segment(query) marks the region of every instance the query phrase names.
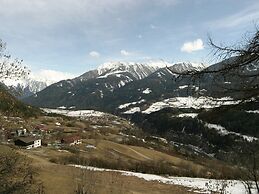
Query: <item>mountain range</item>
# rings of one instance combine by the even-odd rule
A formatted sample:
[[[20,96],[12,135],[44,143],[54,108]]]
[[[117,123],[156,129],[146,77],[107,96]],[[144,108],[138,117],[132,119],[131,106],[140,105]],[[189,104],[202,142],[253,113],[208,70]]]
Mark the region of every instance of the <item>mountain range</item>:
[[[22,99],[30,96],[46,88],[46,87],[51,84],[45,81],[39,81],[32,78],[26,77],[28,78],[23,78],[15,80],[3,80],[2,83],[6,85],[10,92],[16,97],[20,99]]]
[[[151,62],[145,63],[121,62],[113,62],[105,63],[98,67],[97,69],[89,71],[80,76],[73,79],[65,80],[59,82],[51,85],[43,90],[27,98],[23,98],[24,102],[41,107],[53,108],[80,109],[93,109],[112,112],[115,110],[120,110],[118,107],[123,104],[137,101],[148,102],[171,96],[178,96],[182,93],[186,93],[185,87],[177,85],[174,79],[178,76],[172,72],[181,72],[194,70],[198,71],[207,67],[206,65],[197,63],[175,63],[175,64],[162,61],[155,61]]]

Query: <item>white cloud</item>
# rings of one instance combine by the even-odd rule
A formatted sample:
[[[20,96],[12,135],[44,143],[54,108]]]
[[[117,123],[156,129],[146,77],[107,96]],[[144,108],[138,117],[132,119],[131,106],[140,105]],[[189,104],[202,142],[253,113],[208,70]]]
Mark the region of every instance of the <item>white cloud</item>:
[[[195,40],[191,42],[185,42],[181,48],[181,51],[184,52],[190,53],[195,51],[202,50],[204,49],[204,45],[202,39],[198,39],[196,40]]]
[[[122,56],[129,56],[133,54],[125,50],[121,50],[120,52]]]
[[[96,51],[91,51],[89,54],[91,57],[98,58],[100,57],[100,53]]]
[[[36,72],[32,72],[29,76],[38,81],[43,81],[48,83],[49,84],[55,83],[62,80],[71,79],[75,77],[77,77],[76,76],[70,73],[57,71],[53,70],[51,70],[41,69],[40,71]]]

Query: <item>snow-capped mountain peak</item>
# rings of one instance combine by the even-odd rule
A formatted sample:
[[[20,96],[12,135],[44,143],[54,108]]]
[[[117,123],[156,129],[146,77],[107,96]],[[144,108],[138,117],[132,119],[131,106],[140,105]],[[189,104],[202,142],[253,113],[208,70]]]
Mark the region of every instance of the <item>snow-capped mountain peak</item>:
[[[152,73],[159,69],[167,66],[168,65],[164,62],[149,62],[145,63],[127,62],[108,62],[101,65],[97,68],[98,73],[100,76],[100,78],[103,78],[108,76],[109,75],[124,73],[128,73],[132,75],[136,80],[142,79],[146,77]]]
[[[48,85],[46,82],[38,81],[29,77],[25,77],[27,78],[13,79],[9,79],[1,80],[1,82],[7,86],[12,92],[15,95],[20,98],[23,98],[29,96],[38,92],[46,88]]]
[[[146,65],[156,68],[160,68],[158,69],[162,68],[169,67],[173,65],[173,63],[170,63],[166,61],[162,60],[151,60],[147,62]]]
[[[187,62],[179,62],[174,64],[169,68],[174,72],[181,73],[191,71],[200,71],[208,67],[208,66],[203,63],[199,63]]]

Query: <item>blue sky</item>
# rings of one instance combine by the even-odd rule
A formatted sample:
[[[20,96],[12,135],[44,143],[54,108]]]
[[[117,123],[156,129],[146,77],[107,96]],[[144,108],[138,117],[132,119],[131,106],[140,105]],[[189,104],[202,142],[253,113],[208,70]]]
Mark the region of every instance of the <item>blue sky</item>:
[[[187,61],[211,63],[210,49],[207,45],[207,38],[209,33],[217,43],[233,44],[248,31],[253,31],[256,24],[259,20],[259,0],[253,0],[36,0],[0,0],[0,38],[7,42],[9,52],[14,56],[23,59],[28,66],[35,72],[51,70],[77,75],[81,74],[88,70],[96,68],[100,64],[107,61],[140,61],[162,59],[170,62]]]

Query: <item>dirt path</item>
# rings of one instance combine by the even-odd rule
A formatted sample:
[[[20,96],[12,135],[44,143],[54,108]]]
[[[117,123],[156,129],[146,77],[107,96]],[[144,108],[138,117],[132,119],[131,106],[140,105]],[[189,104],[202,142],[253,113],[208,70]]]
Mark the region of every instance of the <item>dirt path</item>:
[[[143,154],[137,151],[132,148],[129,147],[129,151],[130,150],[134,152],[140,156],[148,160],[153,160],[147,156],[146,156]]]

